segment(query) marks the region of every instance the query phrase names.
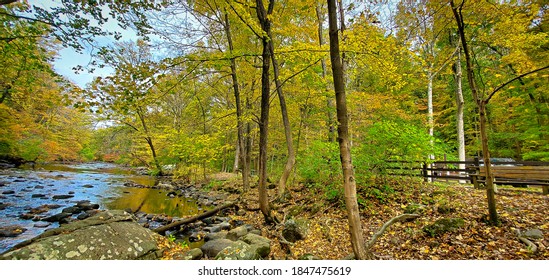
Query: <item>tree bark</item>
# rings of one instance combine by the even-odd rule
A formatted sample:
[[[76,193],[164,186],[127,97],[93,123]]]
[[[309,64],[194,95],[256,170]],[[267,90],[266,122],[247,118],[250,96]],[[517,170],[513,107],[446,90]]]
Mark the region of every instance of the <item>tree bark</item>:
[[[333,112],[334,104],[333,99],[328,97],[327,100],[327,118],[328,138],[328,142],[335,142],[336,136],[335,137],[334,119]],[[323,28],[324,20],[323,13],[322,13],[320,1],[317,3],[316,10],[318,25],[318,32],[319,46],[322,47],[325,43],[323,34],[324,32],[324,26]],[[322,72],[322,80],[325,81],[327,73],[326,61],[324,58],[321,60]],[[326,86],[326,91],[328,91],[328,86]]]
[[[233,92],[235,97],[237,120],[237,136],[238,140],[237,145],[237,152],[238,156],[235,157],[235,165],[238,169],[238,159],[241,158],[242,168],[242,172],[243,188],[245,192],[249,189],[249,170],[248,161],[246,160],[248,151],[246,148],[244,136],[244,123],[242,119],[242,102],[240,96],[240,90],[237,73],[236,62],[235,58],[231,56],[230,63],[232,83],[233,83]],[[225,18],[224,25],[225,33],[228,42],[229,50],[232,54],[234,48],[232,40],[230,25],[230,22],[228,17],[228,13],[225,12]]]
[[[328,0],[328,13],[330,44],[330,57],[332,65],[334,88],[335,89],[337,117],[339,123],[338,128],[338,138],[340,149],[340,155],[342,170],[344,178],[344,184],[345,200],[348,218],[353,251],[357,259],[368,259],[372,256],[367,252],[365,248],[356,194],[356,181],[355,181],[349,142],[348,123],[344,75],[343,70],[342,59],[340,55],[339,46],[336,5],[335,0]]]
[[[269,41],[269,47],[273,69],[275,83],[280,105],[284,128],[288,155],[287,161],[284,168],[283,172],[279,181],[277,192],[278,199],[283,200],[286,194],[287,190],[287,181],[295,164],[296,156],[293,144],[293,140],[290,123],[288,115],[287,107],[284,95],[282,88],[282,85],[279,80],[279,70],[274,51],[274,46],[271,38]]]
[[[461,58],[461,49],[458,45],[457,56],[454,68],[456,87],[456,125],[458,141],[458,161],[465,161],[466,154],[465,151],[464,114],[464,102],[462,86],[462,81]],[[465,169],[465,164],[459,164],[458,169]],[[460,183],[464,183],[467,181],[461,180]],[[459,45],[459,40],[457,44]]]
[[[466,61],[467,77],[472,93],[474,99],[477,105],[479,113],[479,122],[482,152],[485,167],[486,177],[486,190],[488,205],[490,223],[494,225],[499,224],[499,220],[496,208],[495,191],[493,180],[493,174],[491,166],[490,155],[488,146],[487,125],[486,108],[487,102],[479,95],[475,80],[473,67],[465,34],[465,26],[461,11],[463,6],[456,7],[454,1],[450,0],[450,5],[458,26],[458,30]]]
[[[274,5],[274,0],[270,0],[268,10],[266,10],[262,0],[256,0],[256,8],[257,16],[262,28],[266,35],[261,37],[263,50],[262,55],[261,100],[261,114],[259,124],[260,135],[259,146],[259,184],[258,188],[260,209],[264,216],[266,222],[271,223],[275,221],[272,215],[267,192],[267,155],[268,133],[268,129],[270,102],[270,81],[269,74],[271,55],[269,48],[270,33],[271,23],[269,17],[271,15]]]

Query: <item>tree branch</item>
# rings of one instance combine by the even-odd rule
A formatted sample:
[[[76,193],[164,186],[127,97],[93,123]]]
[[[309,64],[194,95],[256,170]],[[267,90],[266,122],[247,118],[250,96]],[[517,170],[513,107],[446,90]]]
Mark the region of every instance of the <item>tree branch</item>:
[[[374,245],[378,238],[382,236],[387,229],[388,227],[397,222],[409,220],[418,218],[421,215],[415,214],[404,214],[394,217],[384,224],[372,237],[369,242],[366,243],[366,247],[368,250]]]
[[[503,88],[516,80],[520,79],[528,75],[547,69],[549,69],[549,65],[542,67],[529,72],[525,73],[514,78],[504,83],[495,89],[488,97],[485,102],[487,104],[488,104],[490,100],[497,92]]]
[[[12,3],[19,1],[17,0],[0,0],[0,6],[6,5]]]
[[[163,234],[168,230],[172,228],[197,221],[213,215],[222,210],[236,205],[238,201],[232,201],[234,202],[229,202],[213,209],[209,211],[193,217],[182,220],[179,220],[170,224],[154,229],[153,231],[160,234]]]

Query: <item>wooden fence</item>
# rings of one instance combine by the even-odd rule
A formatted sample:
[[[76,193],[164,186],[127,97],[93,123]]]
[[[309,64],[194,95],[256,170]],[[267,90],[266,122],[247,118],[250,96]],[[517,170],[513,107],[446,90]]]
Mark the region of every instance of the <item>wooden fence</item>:
[[[423,177],[425,181],[458,181],[470,183],[479,188],[486,182],[484,165],[477,157],[476,159],[465,161],[436,161],[429,164],[425,162],[415,161],[387,161],[388,165],[387,169],[388,175],[399,176],[410,176]],[[542,187],[544,194],[549,194],[549,162],[520,161],[514,162],[496,162],[491,163],[494,176],[494,183],[502,185],[509,185],[521,187],[533,186]]]

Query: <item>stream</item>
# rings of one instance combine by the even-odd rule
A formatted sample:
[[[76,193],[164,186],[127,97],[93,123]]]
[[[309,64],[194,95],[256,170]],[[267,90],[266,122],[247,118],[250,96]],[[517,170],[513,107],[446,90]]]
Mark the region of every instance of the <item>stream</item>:
[[[33,169],[29,167],[21,168],[0,169],[0,228],[18,226],[27,230],[14,237],[0,237],[0,254],[18,243],[36,236],[48,229],[59,227],[59,222],[47,223],[39,219],[61,213],[64,208],[72,206],[83,201],[99,205],[99,209],[130,209],[134,211],[139,208],[143,212],[150,214],[162,214],[173,217],[181,217],[197,214],[204,211],[193,198],[170,196],[168,191],[156,188],[142,188],[125,186],[129,182],[133,185],[154,186],[159,183],[154,177],[137,174],[130,169],[109,163],[95,162],[78,164],[54,164],[38,165]],[[45,206],[45,211],[31,219],[23,218],[26,212]]]

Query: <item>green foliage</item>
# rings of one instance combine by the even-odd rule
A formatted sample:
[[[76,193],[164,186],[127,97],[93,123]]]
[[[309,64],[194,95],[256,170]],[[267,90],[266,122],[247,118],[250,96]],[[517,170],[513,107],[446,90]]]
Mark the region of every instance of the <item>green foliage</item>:
[[[298,173],[302,180],[307,183],[332,184],[336,181],[338,184],[341,178],[341,166],[339,158],[339,147],[337,143],[333,142],[326,142],[318,140],[314,140],[311,144],[298,158]]]
[[[431,155],[437,158],[441,159],[448,149],[445,144],[429,136],[425,128],[421,128],[408,121],[400,120],[387,120],[375,123],[365,129],[364,138],[358,146],[353,159],[358,183],[366,185],[370,184],[376,176],[387,174],[387,169],[390,165],[389,160],[408,161],[412,162],[417,161],[421,162],[428,161]]]

